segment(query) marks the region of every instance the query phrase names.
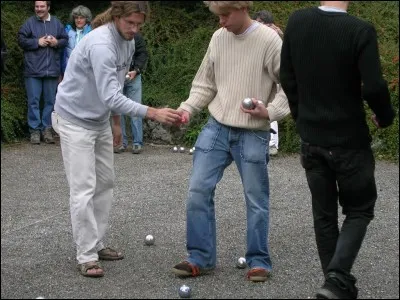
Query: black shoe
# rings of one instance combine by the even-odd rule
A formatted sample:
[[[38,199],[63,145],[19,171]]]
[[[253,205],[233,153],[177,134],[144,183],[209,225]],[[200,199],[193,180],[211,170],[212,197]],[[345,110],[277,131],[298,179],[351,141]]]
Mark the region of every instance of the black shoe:
[[[344,283],[336,277],[331,275],[327,277],[323,286],[317,291],[316,296],[317,299],[357,299],[358,289],[353,285],[351,286]]]

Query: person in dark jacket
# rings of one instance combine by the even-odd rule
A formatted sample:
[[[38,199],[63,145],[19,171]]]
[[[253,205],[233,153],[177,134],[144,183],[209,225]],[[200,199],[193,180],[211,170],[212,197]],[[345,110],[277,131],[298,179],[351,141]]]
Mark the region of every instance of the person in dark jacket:
[[[7,50],[5,42],[3,36],[3,31],[1,31],[1,75],[3,74],[4,68],[4,64],[5,58],[7,54]]]
[[[135,50],[129,71],[130,77],[125,80],[124,88],[123,92],[125,96],[138,103],[142,103],[142,82],[141,75],[146,65],[148,58],[148,54],[145,41],[143,37],[140,33],[136,33],[134,38],[135,42]],[[143,145],[143,132],[142,117],[135,117],[130,119],[133,143],[132,148],[132,153],[137,154],[141,153]],[[127,148],[128,144],[125,121],[125,116],[121,116],[121,126],[123,138],[123,145],[116,147],[114,152],[119,153],[123,151]]]
[[[24,51],[24,61],[25,67],[24,71],[25,83],[28,101],[28,123],[30,130],[32,144],[40,144],[40,133],[43,132],[43,138],[46,143],[54,143],[51,120],[51,114],[53,110],[60,71],[60,54],[68,43],[68,36],[64,29],[63,24],[55,17],[50,15],[49,11],[50,7],[50,1],[35,1],[35,15],[31,17],[23,24],[18,32],[18,44]],[[44,107],[41,115],[39,105],[42,93],[44,100]]]
[[[379,129],[392,125],[395,115],[391,102],[387,83],[382,75],[376,30],[373,25],[346,13],[350,1],[321,1],[321,6],[297,11],[290,16],[286,27],[282,49],[280,71],[281,85],[288,98],[291,113],[302,141],[301,150],[301,163],[304,169],[311,193],[312,209],[317,248],[325,280],[324,284],[316,293],[317,299],[355,299],[358,295],[355,277],[352,273],[352,268],[360,249],[370,222],[374,217],[374,209],[377,197],[375,177],[375,161],[371,146],[371,138],[364,108],[365,100],[373,112],[372,120]],[[338,219],[338,202],[345,217],[340,230]]]

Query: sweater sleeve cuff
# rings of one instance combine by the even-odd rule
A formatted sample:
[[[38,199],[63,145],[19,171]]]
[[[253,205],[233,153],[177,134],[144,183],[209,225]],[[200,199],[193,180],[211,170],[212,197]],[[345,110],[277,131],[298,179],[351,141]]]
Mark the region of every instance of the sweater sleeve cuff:
[[[179,108],[180,108],[188,112],[192,115],[195,113],[195,109],[191,106],[185,102],[182,102]]]
[[[137,113],[138,114],[132,117],[138,117],[145,118],[147,114],[148,106],[145,105],[141,105],[138,110]]]
[[[269,119],[270,122],[279,121],[278,119],[278,115],[276,109],[274,107],[270,106],[268,107],[267,107]]]

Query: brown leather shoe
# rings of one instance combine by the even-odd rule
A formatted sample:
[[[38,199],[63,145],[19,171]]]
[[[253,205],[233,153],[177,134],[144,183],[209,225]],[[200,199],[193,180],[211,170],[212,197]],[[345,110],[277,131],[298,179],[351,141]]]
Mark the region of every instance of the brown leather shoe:
[[[247,272],[247,276],[248,280],[255,282],[262,282],[266,281],[271,274],[270,275],[270,271],[260,267],[254,267],[256,268],[252,268]]]
[[[181,277],[197,277],[197,276],[206,274],[213,270],[215,268],[200,268],[197,266],[188,262],[189,261],[183,261],[176,265],[172,268],[172,272]]]

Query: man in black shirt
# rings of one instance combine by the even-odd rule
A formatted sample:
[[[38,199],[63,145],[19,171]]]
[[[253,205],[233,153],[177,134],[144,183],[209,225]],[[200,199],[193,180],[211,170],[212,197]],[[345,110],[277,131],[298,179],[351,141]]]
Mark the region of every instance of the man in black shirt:
[[[367,102],[373,113],[373,121],[378,128],[383,128],[392,124],[394,116],[387,84],[383,78],[379,58],[376,32],[373,25],[347,14],[348,1],[321,1],[321,7],[298,10],[291,15],[286,28],[282,47],[280,77],[282,86],[288,98],[292,116],[296,123],[297,130],[302,140],[301,151],[301,163],[304,168],[312,197],[312,206],[317,247],[326,282],[317,292],[317,298],[338,299],[357,298],[358,291],[355,285],[356,279],[350,272],[363,241],[368,225],[373,218],[377,193],[374,174],[375,162],[370,144],[371,138],[366,120],[363,99]],[[346,217],[339,232],[338,224],[338,200]]]

